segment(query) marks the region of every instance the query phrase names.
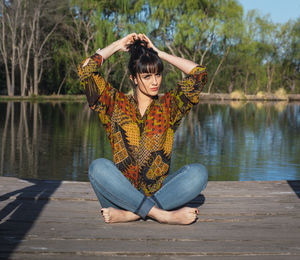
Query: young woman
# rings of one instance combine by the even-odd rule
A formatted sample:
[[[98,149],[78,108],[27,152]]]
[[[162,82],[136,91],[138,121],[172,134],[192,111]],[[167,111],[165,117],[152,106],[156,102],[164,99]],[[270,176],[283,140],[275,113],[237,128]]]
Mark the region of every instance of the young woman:
[[[98,113],[112,146],[113,162],[103,158],[93,161],[89,169],[89,179],[102,207],[101,211],[106,223],[127,222],[149,217],[161,223],[176,224],[191,224],[197,219],[198,208],[184,207],[184,205],[199,195],[206,186],[208,178],[206,168],[199,164],[186,165],[174,173],[170,174],[169,170],[174,133],[183,117],[199,100],[200,92],[207,81],[207,76],[205,68],[191,61],[168,54],[156,48],[146,35],[132,33],[102,49],[98,49],[95,54],[85,60],[80,64],[78,69],[81,83],[85,90],[90,108]],[[134,95],[127,96],[113,87],[101,77],[98,71],[104,61],[118,51],[130,51],[130,60],[128,66],[131,79],[134,85]],[[162,79],[163,65],[162,60],[168,62],[187,74],[187,77],[170,91],[158,97],[158,93]]]

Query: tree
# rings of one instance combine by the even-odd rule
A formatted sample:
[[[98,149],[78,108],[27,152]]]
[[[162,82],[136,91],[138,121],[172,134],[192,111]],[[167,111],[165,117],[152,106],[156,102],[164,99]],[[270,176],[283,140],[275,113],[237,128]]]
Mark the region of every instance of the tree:
[[[5,69],[6,80],[7,92],[9,96],[13,96],[15,93],[15,71],[17,62],[16,55],[17,33],[19,24],[19,20],[21,7],[21,1],[15,1],[11,3],[7,1],[3,0],[1,2],[0,18],[1,24],[1,39],[0,51],[3,61]]]
[[[290,21],[285,24],[281,25],[280,31],[278,35],[279,43],[279,58],[281,63],[280,66],[280,77],[282,81],[281,85],[287,85],[288,89],[293,93],[300,90],[300,88],[297,89],[297,81],[300,82],[300,51],[299,53],[300,45],[300,18],[296,21]]]
[[[29,91],[35,95],[38,95],[39,89],[39,85],[43,71],[43,62],[48,58],[47,52],[44,51],[45,47],[48,42],[50,38],[56,30],[58,26],[64,18],[63,11],[65,11],[66,3],[60,4],[56,1],[40,0],[31,1],[34,5],[34,12],[33,14],[35,18],[33,22],[35,22],[34,30],[32,30],[33,38],[32,48],[33,62],[33,90]]]

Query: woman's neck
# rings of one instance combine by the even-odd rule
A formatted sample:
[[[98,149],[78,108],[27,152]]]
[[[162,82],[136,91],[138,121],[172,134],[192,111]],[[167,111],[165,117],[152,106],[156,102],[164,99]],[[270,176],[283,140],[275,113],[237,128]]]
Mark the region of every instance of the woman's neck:
[[[137,89],[134,94],[134,97],[137,102],[140,113],[143,116],[148,107],[151,103],[153,101],[153,97],[146,95]]]

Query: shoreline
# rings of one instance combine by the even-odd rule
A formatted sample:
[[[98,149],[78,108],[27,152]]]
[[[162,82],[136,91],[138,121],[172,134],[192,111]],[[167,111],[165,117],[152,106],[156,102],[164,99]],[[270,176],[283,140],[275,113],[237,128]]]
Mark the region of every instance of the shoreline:
[[[264,95],[249,95],[235,96],[231,94],[220,93],[209,93],[211,94],[205,93],[201,93],[200,95],[200,99],[203,100],[219,100],[223,101],[227,100],[236,101],[288,101],[286,102],[295,101],[300,101],[300,94],[287,94],[283,96],[278,96],[274,94],[269,94],[265,93]]]
[[[43,101],[86,101],[86,96],[84,95],[49,95],[29,96],[6,96],[0,95],[0,101],[38,101],[36,102]]]
[[[288,101],[286,102],[295,101],[300,101],[300,94],[288,94],[284,96],[276,96],[275,94],[253,95],[247,95],[235,96],[231,94],[221,93],[200,93],[200,100],[218,100],[223,101],[227,100],[236,101]],[[86,101],[86,95],[50,95],[28,96],[4,96],[0,96],[0,101],[57,101]]]

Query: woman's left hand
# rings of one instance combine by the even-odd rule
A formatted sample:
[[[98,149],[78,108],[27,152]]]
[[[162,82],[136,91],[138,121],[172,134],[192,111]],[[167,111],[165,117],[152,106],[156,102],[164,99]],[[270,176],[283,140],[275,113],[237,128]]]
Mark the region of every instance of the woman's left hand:
[[[158,53],[159,51],[159,49],[154,46],[154,45],[148,37],[144,34],[138,34],[138,36],[140,39],[145,41],[146,43],[147,41],[147,46],[148,48],[152,48],[154,50]]]

